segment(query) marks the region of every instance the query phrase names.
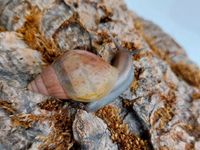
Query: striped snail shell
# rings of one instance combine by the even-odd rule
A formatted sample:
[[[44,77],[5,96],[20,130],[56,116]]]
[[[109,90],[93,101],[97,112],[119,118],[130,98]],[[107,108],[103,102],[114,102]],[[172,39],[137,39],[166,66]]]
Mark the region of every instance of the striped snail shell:
[[[108,94],[112,89],[115,84],[118,77],[118,70],[106,62],[101,58],[96,55],[86,51],[82,50],[75,50],[66,52],[63,56],[59,57],[56,61],[49,66],[44,69],[41,74],[37,76],[35,80],[34,80],[28,85],[28,89],[34,92],[40,93],[44,95],[53,96],[62,99],[72,99],[78,101],[86,102],[90,102],[98,100],[102,98]]]

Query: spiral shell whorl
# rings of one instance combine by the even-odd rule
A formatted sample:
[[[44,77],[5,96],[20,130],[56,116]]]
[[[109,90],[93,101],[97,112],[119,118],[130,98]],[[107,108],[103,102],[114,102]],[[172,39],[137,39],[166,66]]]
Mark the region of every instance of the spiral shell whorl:
[[[28,89],[32,90],[33,91],[39,93],[37,92],[42,92],[42,94],[47,95],[48,95],[48,92],[44,83],[40,74],[37,78],[28,85]]]
[[[45,68],[41,74],[37,76],[35,80],[34,80],[28,85],[28,89],[36,93],[40,93],[44,95],[57,97],[58,98],[63,99],[67,99],[68,97],[66,93],[63,89],[61,85],[60,84],[59,80],[58,80],[53,68],[50,66],[49,66]]]

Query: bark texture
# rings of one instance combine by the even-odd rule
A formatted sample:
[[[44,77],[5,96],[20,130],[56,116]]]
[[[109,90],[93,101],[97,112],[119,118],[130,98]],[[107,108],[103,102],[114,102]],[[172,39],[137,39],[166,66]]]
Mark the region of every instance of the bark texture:
[[[144,20],[128,10],[123,0],[4,0],[0,0],[0,108],[0,149],[31,149],[56,149],[60,150],[67,149],[90,149],[88,150],[105,149],[113,150],[122,149],[150,149],[177,150],[200,149],[200,68],[190,60],[184,50],[168,35],[157,26],[150,21]],[[130,50],[143,49],[140,53],[133,57],[133,62],[135,73],[134,80],[130,88],[119,97],[111,104],[94,113],[87,112],[82,109],[84,104],[72,101],[61,101],[51,97],[47,97],[30,92],[26,88],[28,84],[36,75],[40,73],[43,67],[53,61],[67,50],[84,49],[93,52],[101,57],[109,63],[113,57],[116,49],[109,36],[111,34],[116,37],[120,45]]]

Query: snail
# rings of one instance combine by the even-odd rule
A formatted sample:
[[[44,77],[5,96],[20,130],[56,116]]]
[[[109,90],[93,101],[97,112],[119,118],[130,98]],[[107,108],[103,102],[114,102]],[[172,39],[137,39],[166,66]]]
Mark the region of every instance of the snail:
[[[112,65],[106,62],[101,58],[93,53],[82,50],[78,50],[70,51],[66,52],[63,56],[59,57],[54,63],[44,69],[41,74],[37,76],[35,80],[34,80],[28,85],[28,89],[34,92],[37,92],[42,94],[56,97],[62,99],[72,99],[78,101],[85,102],[89,102],[85,107],[87,111],[95,111],[102,107],[111,102],[128,88],[132,81],[134,75],[133,71],[132,58],[132,54],[129,50],[121,48],[113,38],[112,38],[118,50],[116,54]]]
[[[45,95],[53,96],[60,99],[72,99],[77,101],[86,102],[91,102],[100,99],[109,93],[116,81],[118,77],[118,70],[114,67],[104,61],[103,59],[92,53],[84,50],[72,50],[74,51],[69,51],[65,53],[54,62],[43,70],[41,74],[37,76],[35,80],[34,80],[28,85],[28,89]]]

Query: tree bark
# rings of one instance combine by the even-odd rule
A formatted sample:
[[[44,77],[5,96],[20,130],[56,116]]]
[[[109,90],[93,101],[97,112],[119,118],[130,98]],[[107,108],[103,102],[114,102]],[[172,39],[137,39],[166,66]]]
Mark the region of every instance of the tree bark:
[[[196,149],[200,149],[200,68],[188,58],[184,50],[168,35],[157,26],[151,22],[141,18],[134,13],[128,10],[123,0],[4,0],[0,0],[0,23],[1,27],[0,38],[0,134],[0,149],[96,149],[114,149],[175,149],[179,150]],[[84,49],[92,52],[100,56],[110,64],[116,50],[114,43],[109,38],[110,33],[117,38],[120,45],[130,50],[141,49],[140,53],[133,57],[134,73],[134,80],[131,86],[112,103],[105,107],[94,113],[90,113],[83,110],[82,103],[69,100],[64,101],[30,92],[26,88],[29,82],[39,74],[44,66],[52,62],[66,51],[77,49]]]

